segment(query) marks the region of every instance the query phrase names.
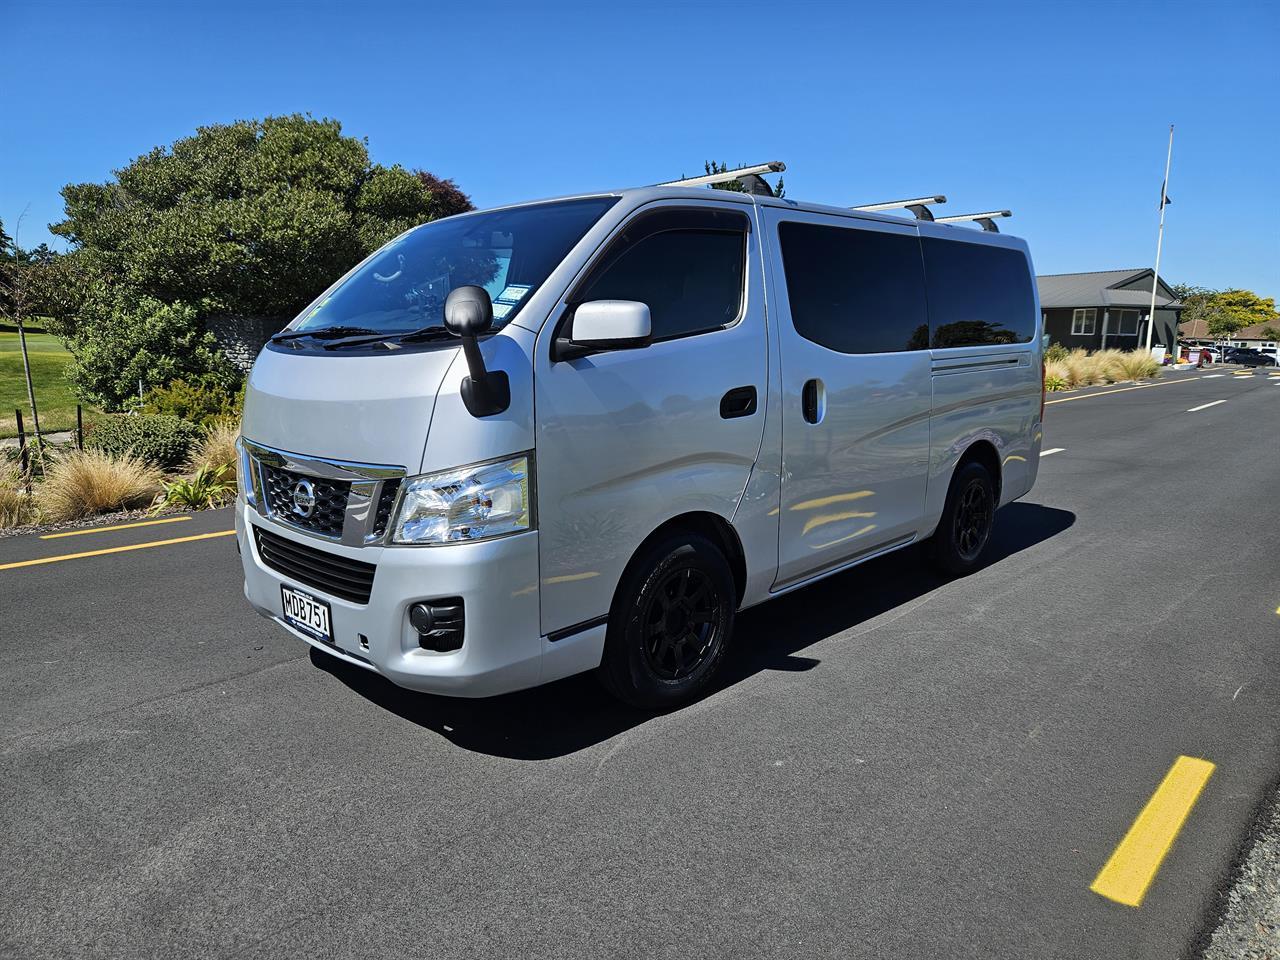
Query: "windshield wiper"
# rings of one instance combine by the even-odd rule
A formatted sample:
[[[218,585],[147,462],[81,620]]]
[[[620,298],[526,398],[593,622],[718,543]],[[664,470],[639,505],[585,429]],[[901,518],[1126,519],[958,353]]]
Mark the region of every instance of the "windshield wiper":
[[[402,342],[412,342],[442,339],[449,339],[455,336],[442,325],[430,325],[407,333],[397,338]]]
[[[279,333],[270,338],[269,342],[281,342],[306,337],[322,340],[336,339],[356,335],[369,335],[378,334],[378,331],[365,327],[339,325],[313,330],[298,330]]]
[[[324,346],[324,349],[332,350],[375,343],[410,342],[416,342],[453,339],[454,335],[441,325],[432,325],[401,334],[386,333],[370,336],[345,339]]]

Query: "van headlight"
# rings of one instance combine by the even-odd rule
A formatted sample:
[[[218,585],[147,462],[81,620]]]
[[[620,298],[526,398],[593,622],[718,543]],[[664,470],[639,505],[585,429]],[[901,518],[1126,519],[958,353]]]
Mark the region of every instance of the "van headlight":
[[[250,455],[241,436],[236,438],[236,448],[238,452],[238,459],[237,480],[241,497],[248,505],[256,508],[256,497],[252,477],[252,463]]]
[[[405,481],[392,531],[391,542],[406,544],[439,544],[480,540],[529,530],[531,526],[529,489],[530,459],[527,454],[518,457],[409,478]]]

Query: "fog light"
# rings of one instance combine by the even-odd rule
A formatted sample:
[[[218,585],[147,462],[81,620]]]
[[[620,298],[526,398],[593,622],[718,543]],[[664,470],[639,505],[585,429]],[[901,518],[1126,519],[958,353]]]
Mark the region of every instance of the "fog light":
[[[419,602],[412,605],[409,610],[409,618],[411,623],[420,635],[429,633],[434,625],[434,616],[431,609],[427,604]]]
[[[418,634],[419,646],[424,649],[439,652],[449,652],[457,650],[463,646],[464,630],[464,608],[462,597],[453,597],[413,603],[409,608],[408,617],[411,625]]]

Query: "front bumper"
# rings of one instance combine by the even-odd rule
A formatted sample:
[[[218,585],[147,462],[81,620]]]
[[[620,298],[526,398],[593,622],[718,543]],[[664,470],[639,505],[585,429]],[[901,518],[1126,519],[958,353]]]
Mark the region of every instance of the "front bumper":
[[[552,643],[539,634],[538,544],[537,531],[486,541],[431,547],[355,547],[317,540],[265,519],[241,502],[236,512],[236,529],[245,577],[244,596],[260,612],[312,646],[355,665],[378,672],[398,685],[421,691],[454,696],[483,697],[521,689],[597,666],[603,649],[603,627]],[[291,579],[264,564],[251,529],[252,524],[304,545],[377,565],[368,604],[353,603]],[[464,642],[460,650],[444,653],[422,649],[406,612],[415,601],[462,596],[465,613]],[[326,600],[331,608],[332,647],[291,627],[283,621],[280,588],[283,583]]]

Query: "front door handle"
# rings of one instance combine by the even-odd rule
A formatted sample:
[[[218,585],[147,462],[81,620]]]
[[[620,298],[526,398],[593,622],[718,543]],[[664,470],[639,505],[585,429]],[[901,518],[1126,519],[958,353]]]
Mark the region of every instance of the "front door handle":
[[[749,416],[755,413],[757,408],[757,391],[755,386],[744,386],[731,389],[722,398],[720,402],[720,416],[724,419],[729,419]]]

